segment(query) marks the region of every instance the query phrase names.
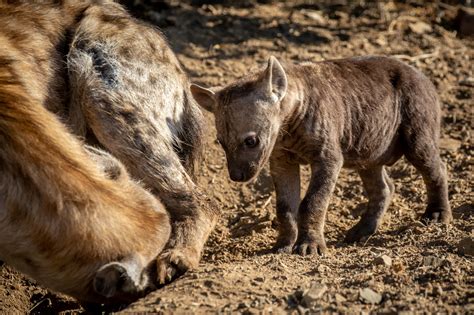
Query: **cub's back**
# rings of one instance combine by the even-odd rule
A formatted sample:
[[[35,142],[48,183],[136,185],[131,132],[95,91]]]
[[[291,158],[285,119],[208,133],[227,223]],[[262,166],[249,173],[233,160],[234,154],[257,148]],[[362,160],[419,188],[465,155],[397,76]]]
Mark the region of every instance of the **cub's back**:
[[[410,66],[393,58],[378,56],[368,56],[326,61],[301,66],[306,74],[305,79],[313,94],[313,104],[323,117],[330,117],[334,125],[334,132],[340,132],[339,136],[341,147],[344,153],[347,166],[355,166],[365,164],[382,164],[389,163],[393,155],[398,155],[398,132],[401,125],[405,120],[405,112],[416,105],[423,108],[431,107],[438,111],[436,95],[436,91],[431,83],[421,72]],[[419,102],[415,99],[422,94],[426,100]]]

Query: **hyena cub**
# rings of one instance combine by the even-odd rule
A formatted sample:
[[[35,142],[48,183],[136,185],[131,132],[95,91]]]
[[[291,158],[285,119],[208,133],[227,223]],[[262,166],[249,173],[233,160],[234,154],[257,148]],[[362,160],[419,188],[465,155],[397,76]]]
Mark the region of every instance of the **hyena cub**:
[[[230,178],[235,181],[248,181],[257,175],[269,159],[277,197],[277,216],[280,226],[278,239],[274,249],[278,252],[295,252],[302,255],[326,252],[326,246],[323,233],[328,203],[339,173],[342,167],[353,168],[359,172],[369,199],[368,208],[358,223],[347,232],[346,241],[352,242],[375,233],[392,198],[394,187],[383,166],[393,164],[403,155],[421,172],[427,188],[429,202],[422,219],[448,223],[452,217],[448,201],[447,174],[439,154],[440,108],[435,88],[425,76],[415,69],[392,58],[371,56],[296,65],[279,62],[271,56],[265,69],[246,76],[222,89],[212,90],[193,85],[192,93],[201,106],[214,113],[218,138],[226,153]],[[299,164],[311,164],[312,176],[306,195],[300,204],[300,187]]]

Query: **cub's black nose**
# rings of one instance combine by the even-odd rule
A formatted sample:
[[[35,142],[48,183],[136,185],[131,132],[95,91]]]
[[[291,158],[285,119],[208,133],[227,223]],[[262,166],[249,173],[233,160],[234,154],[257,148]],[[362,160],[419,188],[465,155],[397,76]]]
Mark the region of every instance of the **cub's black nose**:
[[[245,180],[244,179],[244,175],[242,171],[238,170],[233,170],[228,172],[232,181],[237,181],[237,182]]]

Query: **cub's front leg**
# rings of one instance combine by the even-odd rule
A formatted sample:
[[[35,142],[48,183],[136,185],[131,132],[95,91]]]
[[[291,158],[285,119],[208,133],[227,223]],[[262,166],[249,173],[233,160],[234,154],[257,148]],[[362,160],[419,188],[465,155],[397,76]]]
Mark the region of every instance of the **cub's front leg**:
[[[300,205],[298,215],[298,239],[294,248],[294,252],[298,254],[303,255],[318,253],[322,256],[326,251],[326,245],[324,237],[324,228],[326,217],[326,211],[329,203],[330,197],[333,192],[338,176],[343,164],[342,156],[338,154],[332,155],[324,154],[325,158],[311,165],[312,175],[309,187],[305,196]]]
[[[293,247],[296,241],[298,233],[297,222],[297,213],[300,200],[300,171],[299,164],[293,164],[283,159],[272,158],[270,161],[271,172],[276,192],[276,209],[278,224],[279,224],[277,241],[273,248],[273,251],[279,253],[291,253]]]

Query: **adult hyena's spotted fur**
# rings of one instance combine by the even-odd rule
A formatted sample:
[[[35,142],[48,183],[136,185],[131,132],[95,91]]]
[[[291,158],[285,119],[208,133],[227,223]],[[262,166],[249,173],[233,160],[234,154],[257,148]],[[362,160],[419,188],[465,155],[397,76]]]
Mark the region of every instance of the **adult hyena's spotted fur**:
[[[149,281],[154,272],[154,258],[163,250],[170,233],[169,220],[163,205],[147,191],[130,179],[121,163],[105,152],[84,146],[67,129],[53,112],[64,114],[67,100],[67,80],[63,53],[69,32],[75,28],[78,18],[86,8],[85,4],[73,5],[0,5],[0,143],[0,258],[52,289],[66,293],[84,301],[109,302],[131,299],[144,293],[153,284]]]
[[[199,156],[201,115],[192,101],[186,77],[176,59],[159,32],[131,18],[119,5],[106,1],[50,1],[39,4],[10,2],[0,5],[0,197],[0,258],[49,287],[85,301],[109,302],[136,297],[154,286],[155,278],[164,281],[198,263],[203,244],[214,223],[214,212],[199,210],[208,203],[189,177]],[[153,193],[160,196],[174,222],[171,231],[165,208],[156,198],[130,178],[140,180]],[[95,147],[84,146],[78,137]]]
[[[175,274],[197,266],[205,242],[215,223],[216,207],[199,190],[193,182],[194,167],[200,158],[202,133],[202,115],[190,92],[188,79],[176,57],[158,31],[132,18],[118,5],[109,3],[98,6],[91,6],[84,11],[70,46],[67,62],[71,91],[71,102],[68,112],[69,121],[75,133],[91,143],[97,143],[123,162],[134,178],[141,180],[165,205],[171,217],[172,225],[172,234],[166,250],[158,258],[158,277],[161,284],[172,279]]]
[[[215,114],[218,138],[226,153],[230,178],[237,181],[248,181],[258,173],[266,161],[270,160],[271,171],[277,195],[277,212],[280,228],[275,250],[282,252],[294,251],[300,254],[324,253],[326,246],[323,233],[327,207],[341,167],[357,168],[369,198],[368,209],[357,224],[347,234],[347,241],[354,241],[375,233],[394,193],[394,187],[383,166],[393,164],[403,155],[419,170],[425,181],[428,193],[428,206],[423,218],[447,223],[452,219],[448,201],[447,178],[445,167],[440,158],[438,145],[440,129],[440,108],[435,89],[426,77],[412,67],[390,58],[382,57],[363,57],[297,65],[281,64],[271,56],[266,69],[246,76],[222,89],[210,90],[194,85],[192,89],[195,97],[202,106]],[[310,164],[312,171],[312,178],[304,199],[300,202],[299,164]]]

